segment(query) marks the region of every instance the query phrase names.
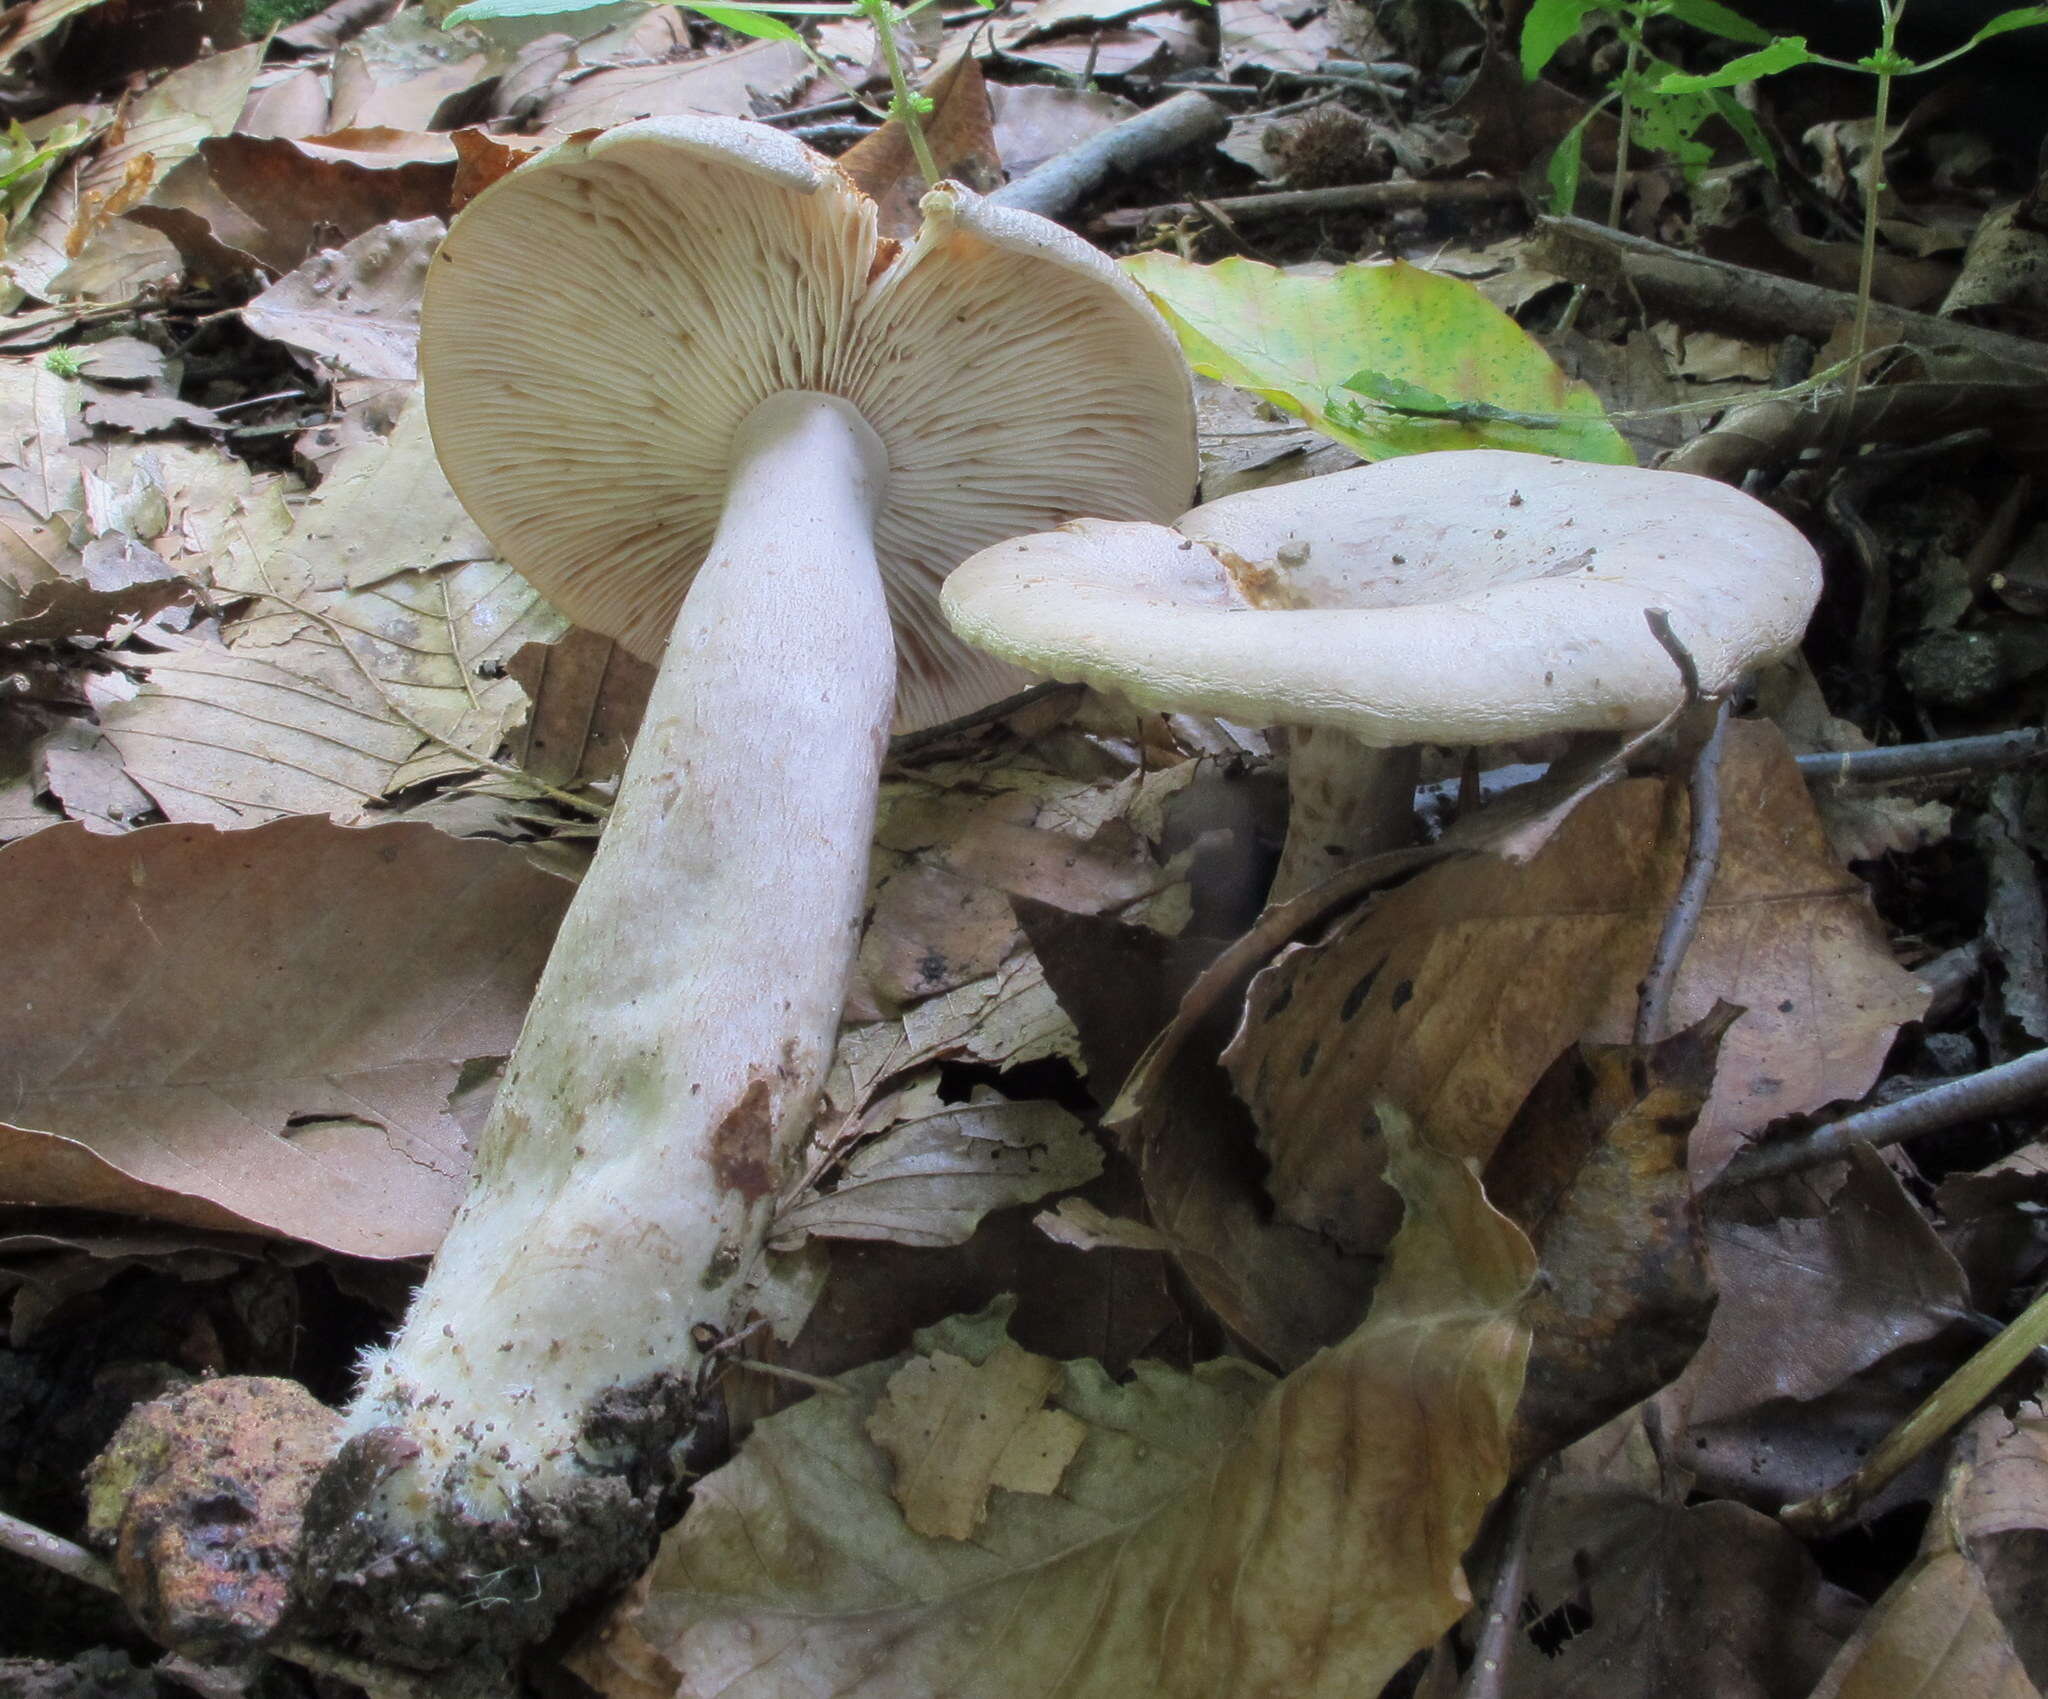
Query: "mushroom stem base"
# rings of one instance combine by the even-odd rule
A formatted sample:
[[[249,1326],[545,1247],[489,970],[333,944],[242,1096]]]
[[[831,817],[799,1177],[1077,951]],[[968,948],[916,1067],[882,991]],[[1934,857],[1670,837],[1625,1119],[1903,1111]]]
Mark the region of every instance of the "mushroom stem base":
[[[871,538],[887,466],[878,439],[849,404],[797,391],[770,398],[740,429],[720,531],[679,616],[600,847],[563,925],[482,1137],[466,1200],[396,1341],[372,1359],[345,1426],[351,1438],[308,1504],[301,1595],[324,1623],[345,1620],[377,1655],[422,1667],[497,1655],[536,1638],[575,1597],[623,1579],[645,1561],[672,1478],[671,1450],[691,1427],[704,1342],[739,1321],[832,1048],[862,913],[878,776],[895,694],[895,647]]]

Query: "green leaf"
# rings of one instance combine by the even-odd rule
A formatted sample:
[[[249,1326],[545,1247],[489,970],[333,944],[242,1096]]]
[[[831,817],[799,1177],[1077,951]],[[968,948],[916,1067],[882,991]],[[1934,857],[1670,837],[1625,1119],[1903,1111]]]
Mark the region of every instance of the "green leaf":
[[[1976,31],[1965,46],[1973,46],[1994,36],[2025,28],[2048,25],[2048,4],[2024,7],[1998,14]]]
[[[781,19],[748,9],[740,9],[728,6],[697,3],[697,0],[679,0],[685,8],[734,33],[771,40],[798,41],[802,39],[795,28]]]
[[[1598,111],[1598,107],[1590,109],[1573,125],[1554,150],[1546,168],[1546,176],[1550,192],[1550,211],[1553,216],[1570,216],[1574,214],[1581,174],[1584,136],[1589,123]]]
[[[1369,460],[1437,450],[1487,447],[1520,450],[1627,465],[1634,459],[1588,387],[1565,378],[1538,344],[1470,284],[1400,263],[1350,265],[1327,277],[1297,277],[1240,257],[1203,267],[1154,251],[1123,262],[1177,332],[1185,354],[1198,371],[1266,398]],[[1458,403],[1482,403],[1527,414],[1561,415],[1557,428],[1537,430],[1493,420],[1416,417],[1365,408],[1343,384],[1364,369]]]
[[[1697,75],[1675,73],[1666,75],[1657,86],[1657,92],[1668,95],[1701,92],[1712,89],[1729,87],[1816,61],[1820,57],[1809,50],[1804,37],[1778,37],[1757,52],[1740,56],[1713,72]]]
[[[581,12],[612,4],[614,0],[470,0],[443,18],[443,27],[504,18],[516,18]]]
[[[1696,138],[1700,128],[1718,113],[1710,93],[1682,92],[1670,95],[1646,78],[1643,86],[1637,89],[1636,140],[1643,146],[1678,161],[1689,183],[1696,180],[1698,172],[1711,162],[1713,149]]]
[[[1753,23],[1717,0],[1669,0],[1669,14],[1707,33],[1733,40],[1762,46],[1775,39],[1769,31]]]
[[[1525,80],[1533,80],[1561,47],[1577,33],[1587,13],[1600,9],[1596,0],[1536,0],[1524,21],[1521,39],[1521,62]]]
[[[1753,114],[1725,90],[1712,90],[1708,94],[1718,115],[1738,133],[1753,157],[1775,174],[1779,168],[1775,151]]]

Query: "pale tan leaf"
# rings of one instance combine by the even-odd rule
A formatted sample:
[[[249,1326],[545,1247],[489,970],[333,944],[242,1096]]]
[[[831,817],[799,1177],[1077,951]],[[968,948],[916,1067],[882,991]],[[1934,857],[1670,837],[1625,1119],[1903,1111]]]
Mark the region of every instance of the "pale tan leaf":
[[[1083,1197],[1063,1198],[1055,1210],[1039,1213],[1033,1224],[1053,1240],[1080,1250],[1119,1249],[1158,1252],[1170,1248],[1170,1240],[1156,1228],[1144,1222],[1109,1215]]]
[[[378,225],[337,249],[321,250],[240,310],[250,329],[364,378],[416,379],[420,300],[426,269],[447,227],[437,217]]]
[[[348,694],[316,684],[265,659],[197,642],[148,659],[148,682],[133,699],[104,706],[101,725],[135,781],[152,796],[168,819],[228,827],[258,825],[285,815],[334,813],[355,808],[383,794],[422,741],[418,733],[394,719],[362,680]]]
[[[891,1376],[864,1429],[893,1464],[893,1494],[913,1532],[937,1538],[968,1540],[984,1520],[993,1488],[1051,1494],[1089,1432],[1084,1424],[1064,1411],[1043,1407],[1061,1376],[1060,1364],[1025,1351],[1006,1340],[985,1360],[976,1364],[943,1351],[912,1359]]]
[[[811,1234],[831,1238],[880,1239],[925,1246],[965,1243],[989,1210],[1037,1200],[1048,1193],[1085,1184],[1102,1171],[1102,1151],[1071,1113],[1048,1101],[1010,1101],[982,1087],[967,1104],[941,1102],[935,1072],[912,1083],[889,1109],[889,1132],[863,1147],[848,1161],[829,1192],[811,1194],[778,1216],[770,1241],[777,1250],[793,1249]]]
[[[1221,1360],[1184,1375],[1146,1362],[1121,1386],[1088,1361],[1065,1364],[1050,1401],[1089,1431],[1053,1494],[995,1493],[972,1541],[927,1539],[909,1528],[890,1493],[889,1469],[863,1427],[903,1360],[871,1365],[841,1379],[850,1397],[820,1397],[757,1425],[737,1460],[703,1481],[640,1592],[577,1657],[576,1670],[605,1693],[716,1699],[882,1699],[1127,1699],[1359,1698],[1441,1634],[1470,1604],[1460,1558],[1507,1477],[1506,1438],[1529,1342],[1514,1313],[1535,1267],[1527,1239],[1488,1206],[1468,1165],[1397,1137],[1393,1162],[1410,1210],[1367,1323],[1278,1385],[1244,1362]],[[920,1336],[920,1350],[984,1364],[1001,1348],[1001,1320],[954,1320]]]
[[[143,202],[179,162],[190,156],[204,139],[232,131],[264,56],[263,42],[203,58],[170,74],[125,106],[97,152],[60,172],[25,224],[8,233],[5,268],[25,292],[47,300],[54,294],[90,293],[94,298],[115,299],[162,270],[169,245],[153,233],[114,222],[120,214]],[[96,246],[113,258],[109,268],[92,266]]]
[[[242,834],[176,824],[99,838],[69,824],[0,849],[0,977],[12,990],[1,1010],[0,1185],[8,1201],[107,1210],[196,1226],[280,1233],[361,1256],[412,1256],[432,1250],[459,1196],[468,1151],[449,1100],[469,1063],[508,1052],[571,888],[532,867],[516,849],[409,824],[347,831],[319,819],[294,819]]]
[[[2038,1699],[2038,1689],[2027,1677],[1976,1570],[1962,1554],[1947,1550],[1921,1559],[1882,1596],[1857,1634],[1845,1645],[1810,1699]]]

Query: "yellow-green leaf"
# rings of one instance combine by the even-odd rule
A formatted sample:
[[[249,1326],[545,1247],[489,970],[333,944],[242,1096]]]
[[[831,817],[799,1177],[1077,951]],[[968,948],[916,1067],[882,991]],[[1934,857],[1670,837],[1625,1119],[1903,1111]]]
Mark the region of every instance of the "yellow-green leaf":
[[[1238,257],[1204,267],[1153,251],[1123,262],[1175,330],[1195,370],[1263,396],[1369,460],[1448,449],[1497,448],[1626,465],[1634,458],[1587,385],[1568,379],[1530,336],[1468,283],[1398,262],[1350,265],[1324,277],[1296,276]],[[1452,412],[1409,413],[1344,386],[1355,374],[1368,370],[1451,402]],[[1522,422],[1530,414],[1557,422],[1538,425]],[[1477,415],[1459,413],[1458,404],[1476,405]]]

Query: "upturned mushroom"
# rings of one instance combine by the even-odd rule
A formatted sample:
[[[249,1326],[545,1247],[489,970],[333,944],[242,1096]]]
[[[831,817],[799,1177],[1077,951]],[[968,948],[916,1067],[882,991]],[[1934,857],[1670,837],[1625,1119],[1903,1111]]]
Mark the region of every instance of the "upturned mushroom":
[[[424,1667],[504,1652],[544,1633],[568,1601],[630,1574],[647,1555],[707,1345],[732,1327],[830,1055],[861,916],[879,767],[890,724],[927,725],[1006,691],[1013,675],[954,641],[935,611],[942,573],[974,549],[1084,513],[1163,518],[1184,505],[1195,481],[1190,383],[1171,335],[1116,267],[1057,226],[944,185],[925,198],[922,230],[903,246],[878,239],[873,208],[823,157],[758,124],[669,118],[562,145],[492,186],[461,214],[432,266],[420,345],[436,448],[455,490],[502,554],[574,619],[662,662],[610,821],[557,941],[478,1149],[466,1200],[396,1340],[373,1356],[345,1423],[350,1437],[310,1504],[301,1591],[323,1620],[349,1622],[378,1655]]]
[[[1290,896],[1365,854],[1408,842],[1418,752],[1424,743],[1484,744],[1556,732],[1652,726],[1684,698],[1680,672],[1644,618],[1662,608],[1713,695],[1797,644],[1820,591],[1819,559],[1796,528],[1751,497],[1706,478],[1492,451],[1453,451],[1386,461],[1326,477],[1229,496],[1186,513],[1170,527],[1088,517],[1047,534],[1012,539],[968,558],[947,580],[941,606],[965,640],[1039,675],[1114,692],[1147,709],[1197,711],[1289,730],[1290,825],[1272,896]]]

